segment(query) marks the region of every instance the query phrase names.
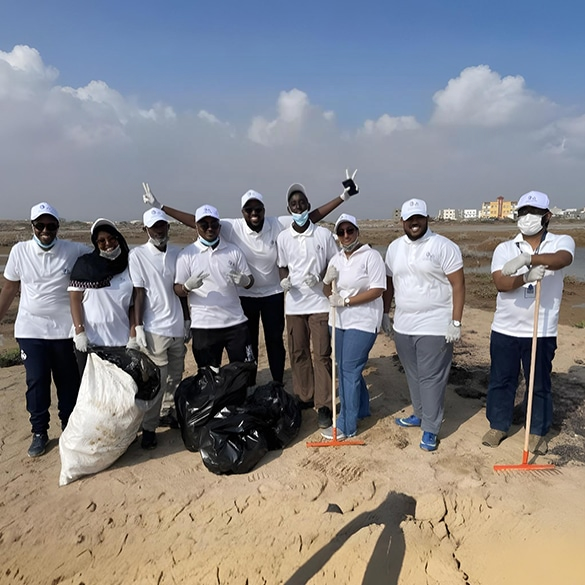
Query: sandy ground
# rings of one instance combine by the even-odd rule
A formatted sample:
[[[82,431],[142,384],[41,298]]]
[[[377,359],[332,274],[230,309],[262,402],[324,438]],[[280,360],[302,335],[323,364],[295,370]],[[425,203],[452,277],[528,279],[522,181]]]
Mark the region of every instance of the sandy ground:
[[[308,449],[306,440],[318,440],[316,413],[306,411],[299,437],[289,449],[271,452],[247,475],[217,476],[206,470],[198,454],[185,451],[178,430],[162,429],[157,450],[145,453],[136,442],[110,469],[58,488],[60,466],[56,423],[50,429],[50,450],[35,461],[26,455],[30,437],[24,402],[25,378],[23,366],[0,369],[0,583],[93,585],[98,584],[330,584],[487,585],[560,583],[574,585],[585,583],[585,497],[585,423],[583,390],[585,381],[585,330],[565,325],[560,327],[554,379],[557,408],[550,440],[551,454],[537,460],[560,464],[555,473],[530,471],[494,473],[493,464],[520,464],[524,434],[521,426],[497,449],[482,447],[479,440],[487,428],[483,400],[487,378],[490,311],[465,309],[463,340],[457,345],[438,452],[429,453],[419,450],[420,430],[397,428],[393,417],[410,411],[407,387],[391,340],[379,335],[366,370],[373,414],[358,430],[366,445]],[[266,360],[260,359],[259,383],[269,380]],[[186,374],[195,372],[189,355]]]

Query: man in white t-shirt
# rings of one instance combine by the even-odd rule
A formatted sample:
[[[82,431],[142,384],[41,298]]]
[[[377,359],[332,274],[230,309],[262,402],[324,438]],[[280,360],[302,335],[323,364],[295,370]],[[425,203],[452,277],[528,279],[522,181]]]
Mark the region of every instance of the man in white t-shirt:
[[[160,369],[161,388],[152,406],[145,414],[142,425],[142,449],[153,449],[157,446],[156,429],[158,425],[178,428],[174,404],[174,394],[181,380],[184,371],[185,343],[190,333],[190,323],[186,299],[178,297],[174,292],[176,263],[180,248],[169,244],[169,219],[161,209],[150,208],[143,215],[143,226],[148,238],[148,242],[131,250],[129,257],[130,276],[134,287],[134,302],[136,341],[139,347]]]
[[[71,271],[78,257],[90,250],[82,244],[58,239],[59,221],[58,213],[49,203],[43,202],[32,207],[30,216],[33,236],[31,240],[17,243],[11,250],[4,272],[5,283],[0,294],[0,320],[4,317],[17,293],[21,291],[19,307],[14,329],[14,335],[19,345],[26,372],[26,405],[29,413],[33,436],[28,455],[33,458],[44,454],[48,441],[48,431],[50,419],[49,409],[51,402],[51,376],[57,389],[59,419],[64,430],[76,402],[80,381],[72,340],[72,321],[67,290]]]
[[[243,254],[237,247],[220,239],[220,217],[216,208],[210,205],[203,205],[196,210],[195,216],[198,235],[198,239],[178,253],[174,291],[180,297],[188,297],[192,327],[192,349],[198,367],[210,366],[217,369],[221,366],[222,351],[226,349],[230,363],[236,361],[242,362],[254,360],[246,318],[243,312],[238,294],[238,286],[246,289],[252,286],[254,281]]]
[[[517,207],[519,234],[512,240],[500,243],[494,251],[491,268],[493,280],[498,290],[496,311],[492,325],[490,343],[491,365],[486,408],[486,415],[490,423],[490,429],[482,439],[482,444],[495,448],[506,438],[513,419],[514,404],[521,365],[528,385],[529,380],[537,282],[540,282],[541,292],[539,309],[531,426],[529,433],[529,451],[536,454],[545,454],[549,448],[545,437],[551,427],[553,410],[551,384],[552,361],[557,347],[557,330],[563,287],[563,269],[572,263],[575,251],[575,242],[570,236],[550,234],[547,227],[552,216],[548,195],[532,190],[520,197]],[[523,403],[526,410],[527,395]]]
[[[309,219],[310,205],[303,185],[297,183],[290,186],[287,193],[287,207],[292,217],[291,225],[279,234],[277,241],[278,253],[278,263],[282,288],[285,292],[285,307],[288,341],[294,393],[301,400],[301,407],[314,406],[318,413],[319,428],[327,428],[332,425],[331,380],[331,349],[328,319],[330,304],[324,293],[322,280],[328,264],[338,250],[331,232],[327,229],[316,225]]]
[[[428,216],[426,203],[418,198],[404,202],[401,211],[402,223],[405,235],[395,240],[389,245],[386,255],[387,289],[384,294],[384,313],[382,327],[388,335],[392,335],[392,325],[388,314],[393,296],[395,300],[393,333],[396,349],[406,375],[414,412],[412,416],[395,419],[396,424],[403,427],[422,427],[421,449],[428,451],[437,450],[438,436],[444,413],[444,398],[452,360],[453,342],[460,340],[465,291],[462,256],[458,246],[446,238],[431,231],[428,226]]]

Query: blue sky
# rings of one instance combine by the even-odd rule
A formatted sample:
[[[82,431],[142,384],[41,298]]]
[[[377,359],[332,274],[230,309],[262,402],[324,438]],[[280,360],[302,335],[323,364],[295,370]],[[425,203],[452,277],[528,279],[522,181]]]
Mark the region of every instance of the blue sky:
[[[387,217],[408,196],[424,197],[432,211],[448,206],[472,208],[500,194],[512,199],[531,189],[544,190],[559,207],[585,206],[585,77],[582,73],[585,43],[582,32],[585,8],[578,2],[473,1],[327,2],[136,2],[22,1],[3,7],[0,22],[0,149],[3,190],[11,196],[5,214],[21,218],[41,194],[80,219],[109,214],[118,220],[141,216],[140,183],[146,179],[168,204],[193,210],[200,203],[215,202],[224,216],[237,216],[239,195],[251,187],[266,194],[272,214],[284,214],[283,194],[291,181],[306,182],[315,205],[335,195],[346,166],[359,167],[360,199],[345,208],[359,217]]]

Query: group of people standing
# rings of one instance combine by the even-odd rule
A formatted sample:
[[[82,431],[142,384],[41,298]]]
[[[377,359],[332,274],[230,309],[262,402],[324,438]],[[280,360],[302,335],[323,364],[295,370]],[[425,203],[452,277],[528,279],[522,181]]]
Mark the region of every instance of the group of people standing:
[[[287,217],[266,217],[263,195],[250,190],[241,197],[242,218],[222,219],[214,205],[202,205],[192,214],[161,204],[145,182],[143,200],[150,206],[142,218],[148,242],[131,250],[114,223],[101,217],[90,228],[93,251],[84,245],[58,239],[59,215],[47,202],[31,208],[32,240],[15,244],[8,259],[0,302],[2,320],[20,287],[21,296],[15,332],[26,369],[26,400],[33,436],[28,456],[43,455],[48,441],[51,375],[57,389],[59,415],[63,429],[74,406],[87,352],[91,346],[130,347],[145,352],[161,370],[162,391],[144,418],[141,444],[146,450],[157,447],[156,426],[177,426],[173,397],[184,370],[185,344],[190,338],[197,367],[220,368],[224,349],[231,361],[256,361],[261,320],[270,372],[274,380],[282,383],[285,367],[284,331],[287,339],[293,390],[303,408],[315,408],[323,437],[343,439],[357,434],[359,420],[370,415],[369,398],[363,371],[380,328],[393,339],[407,378],[414,414],[394,420],[400,427],[421,427],[420,447],[428,452],[437,449],[454,343],[460,339],[465,293],[462,253],[456,244],[430,230],[426,203],[418,198],[406,201],[400,210],[404,234],[389,245],[385,258],[361,240],[357,218],[345,213],[336,220],[333,232],[315,224],[360,190],[348,172],[341,195],[312,211],[305,187],[297,182],[286,191]],[[547,232],[550,216],[548,196],[532,191],[519,199],[518,208],[520,234],[512,241],[497,246],[491,271],[499,294],[491,337],[492,364],[486,413],[491,427],[481,443],[494,448],[505,438],[510,427],[520,365],[528,378],[535,282],[541,282],[543,292],[539,325],[534,411],[531,430],[531,451],[546,453],[546,438],[552,419],[551,368],[554,355],[564,267],[572,262],[575,242],[568,236],[556,236]],[[169,243],[169,216],[197,230],[195,242],[181,249]],[[335,430],[332,425],[331,358],[331,328],[334,324],[340,407]]]

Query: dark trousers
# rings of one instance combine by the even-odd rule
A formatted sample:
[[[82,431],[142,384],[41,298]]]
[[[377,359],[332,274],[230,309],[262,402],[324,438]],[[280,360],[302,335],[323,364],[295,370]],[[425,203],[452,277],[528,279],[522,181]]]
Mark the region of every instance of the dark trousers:
[[[212,366],[218,369],[221,365],[223,349],[227,351],[229,362],[238,362],[255,361],[250,342],[250,335],[247,322],[230,327],[214,329],[206,329],[192,328],[192,351],[198,367]]]
[[[486,407],[486,414],[491,428],[507,432],[512,424],[515,397],[518,385],[518,381],[521,365],[524,372],[527,389],[530,372],[532,338],[513,337],[492,331],[490,341],[491,365]],[[537,344],[531,425],[530,433],[545,437],[550,429],[553,414],[551,379],[552,363],[557,345],[556,337],[546,337],[537,339]],[[526,408],[528,391],[524,399],[524,408]]]
[[[245,315],[248,319],[248,326],[250,333],[252,350],[257,361],[258,359],[259,335],[259,324],[262,319],[267,356],[272,379],[282,383],[285,366],[285,350],[283,336],[285,323],[284,308],[284,292],[269,296],[257,298],[251,297],[240,297],[241,304]]]
[[[30,416],[30,422],[33,433],[46,433],[49,427],[50,416],[49,411],[51,403],[51,376],[55,384],[58,401],[58,411],[62,429],[66,426],[70,415],[75,405],[79,389],[80,379],[74,352],[73,339],[50,340],[17,338],[25,368],[27,389],[26,394],[26,406]]]

